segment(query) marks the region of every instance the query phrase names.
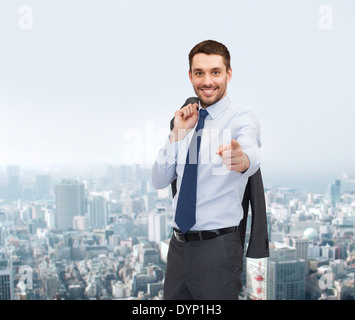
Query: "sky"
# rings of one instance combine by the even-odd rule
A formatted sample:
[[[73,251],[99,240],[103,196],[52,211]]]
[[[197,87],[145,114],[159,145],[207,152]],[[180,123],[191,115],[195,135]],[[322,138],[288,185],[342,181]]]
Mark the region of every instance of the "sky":
[[[150,166],[169,133],[169,121],[187,98],[195,95],[188,77],[188,53],[194,45],[203,40],[212,39],[222,42],[228,47],[232,57],[233,78],[228,87],[228,95],[234,103],[254,112],[260,122],[262,147],[262,171],[268,179],[283,182],[294,180],[327,181],[340,176],[344,172],[354,174],[355,152],[355,3],[351,0],[287,0],[220,0],[133,0],[128,1],[98,0],[2,0],[0,4],[0,171],[8,165],[41,166],[56,164],[83,164],[106,163],[110,164],[133,163]]]

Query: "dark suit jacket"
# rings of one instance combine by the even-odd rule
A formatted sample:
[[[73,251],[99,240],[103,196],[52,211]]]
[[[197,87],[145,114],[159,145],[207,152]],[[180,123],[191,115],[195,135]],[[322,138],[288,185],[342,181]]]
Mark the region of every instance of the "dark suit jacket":
[[[248,179],[242,203],[243,211],[243,218],[239,225],[239,229],[241,236],[241,240],[243,247],[245,246],[246,230],[249,208],[249,203],[251,206],[251,228],[248,246],[247,249],[246,256],[250,258],[263,258],[269,256],[269,245],[267,225],[266,210],[264,190],[260,167],[257,172]],[[197,103],[200,101],[195,97],[191,97],[184,103],[183,107],[191,103]],[[176,179],[171,183],[173,198],[176,193]],[[170,130],[172,130],[174,126],[174,117],[170,123]]]

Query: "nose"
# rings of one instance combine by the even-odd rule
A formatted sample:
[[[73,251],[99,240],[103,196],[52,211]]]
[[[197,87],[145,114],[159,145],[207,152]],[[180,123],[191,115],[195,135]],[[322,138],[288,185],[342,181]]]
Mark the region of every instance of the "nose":
[[[212,76],[210,74],[206,73],[204,78],[203,85],[206,87],[211,87],[213,85]]]

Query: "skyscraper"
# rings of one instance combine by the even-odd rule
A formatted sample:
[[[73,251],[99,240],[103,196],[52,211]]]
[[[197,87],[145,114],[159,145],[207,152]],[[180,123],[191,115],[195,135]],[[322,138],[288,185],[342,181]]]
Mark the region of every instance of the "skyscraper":
[[[1,225],[1,222],[0,225],[0,246],[3,246],[5,242],[5,231]]]
[[[267,275],[268,259],[266,258],[258,259],[246,258],[246,272],[247,282],[246,291],[247,299],[256,300],[267,300],[267,281],[268,283]]]
[[[167,239],[167,225],[166,220],[167,222],[167,217],[166,209],[164,208],[157,208],[156,211],[150,212],[148,215],[148,240],[154,242],[158,244],[163,240]]]
[[[308,240],[304,239],[295,239],[294,242],[294,246],[296,249],[296,258],[302,259],[306,262],[305,265],[305,270],[306,276],[308,273]]]
[[[267,300],[305,300],[305,283],[306,277],[305,272],[306,268],[305,267],[306,261],[296,257],[296,249],[279,243],[272,243],[270,246],[270,256],[268,260],[268,277]]]
[[[333,183],[329,184],[325,195],[325,199],[329,201],[332,205],[334,208],[339,201],[340,203],[341,198],[340,195],[341,185],[341,181],[339,180],[335,180]]]
[[[59,286],[58,275],[55,273],[49,273],[44,279],[44,291],[45,297],[49,300],[53,300],[59,292]]]
[[[86,212],[86,206],[84,184],[80,183],[76,181],[68,180],[63,180],[60,184],[55,185],[56,218],[56,228],[59,230],[65,230],[73,226],[73,220],[74,216],[83,216]]]
[[[7,198],[10,200],[15,200],[19,199],[21,195],[20,184],[20,167],[18,166],[8,166],[7,169],[7,185],[6,183],[7,189]]]
[[[88,199],[88,210],[89,226],[93,228],[102,228],[106,227],[107,223],[107,203],[106,199],[102,196],[93,196]]]
[[[0,260],[0,300],[13,300],[14,298],[14,294],[12,269],[12,265],[11,260]]]

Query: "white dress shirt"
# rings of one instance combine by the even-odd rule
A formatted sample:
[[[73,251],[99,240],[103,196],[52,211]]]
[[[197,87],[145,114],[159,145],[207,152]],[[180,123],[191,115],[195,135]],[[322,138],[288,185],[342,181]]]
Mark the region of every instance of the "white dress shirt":
[[[206,108],[209,113],[205,119],[205,125],[202,131],[197,180],[196,224],[190,230],[209,230],[223,228],[238,225],[243,216],[242,202],[246,185],[249,177],[255,173],[260,167],[260,128],[258,120],[252,112],[235,106],[227,96],[216,103]],[[177,192],[172,201],[172,206],[175,213],[188,149],[194,130],[190,130],[188,134],[182,140],[172,143],[168,138],[164,147],[159,150],[157,159],[152,168],[152,184],[157,189],[162,189],[168,186],[177,178]],[[221,157],[216,154],[219,144],[230,144],[232,138],[237,140],[245,154],[249,157],[250,165],[247,171],[240,173],[228,170],[223,163]],[[175,222],[174,227],[178,228]]]

